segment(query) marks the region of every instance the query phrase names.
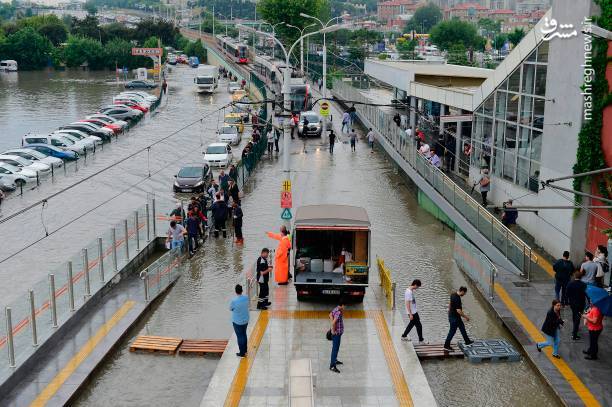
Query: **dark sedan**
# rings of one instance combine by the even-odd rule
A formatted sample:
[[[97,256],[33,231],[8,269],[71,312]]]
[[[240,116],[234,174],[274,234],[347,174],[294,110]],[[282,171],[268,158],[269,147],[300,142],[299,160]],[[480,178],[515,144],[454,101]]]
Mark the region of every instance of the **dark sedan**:
[[[125,88],[130,89],[134,89],[138,88],[149,89],[156,88],[157,84],[153,82],[149,81],[141,80],[133,80],[131,81],[130,81],[125,84]]]
[[[212,172],[209,166],[205,164],[195,164],[181,168],[177,175],[175,176],[174,187],[173,185],[174,192],[203,192],[206,190],[212,179]]]

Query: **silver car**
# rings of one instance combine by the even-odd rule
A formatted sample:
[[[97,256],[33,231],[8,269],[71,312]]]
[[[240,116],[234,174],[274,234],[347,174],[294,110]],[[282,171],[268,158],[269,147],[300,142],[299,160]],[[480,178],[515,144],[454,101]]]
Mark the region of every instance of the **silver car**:
[[[304,137],[313,136],[320,137],[322,133],[322,120],[320,116],[316,112],[312,111],[302,112],[298,125],[298,130],[299,136],[306,136]]]
[[[137,110],[125,107],[115,106],[108,106],[100,109],[99,113],[107,115],[116,119],[128,121],[137,120],[142,116],[142,112]]]

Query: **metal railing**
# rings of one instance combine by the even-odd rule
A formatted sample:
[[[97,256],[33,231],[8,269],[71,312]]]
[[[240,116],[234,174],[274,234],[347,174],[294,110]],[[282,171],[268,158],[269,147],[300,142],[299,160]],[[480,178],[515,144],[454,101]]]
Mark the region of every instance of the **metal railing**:
[[[462,271],[466,273],[474,283],[479,285],[484,293],[492,300],[494,297],[495,278],[497,271],[496,266],[474,245],[462,235],[456,231],[453,255],[455,261]]]
[[[156,198],[149,197],[148,202],[139,209],[85,246],[61,265],[51,271],[46,278],[41,280],[10,304],[4,304],[4,311],[0,317],[0,350],[8,359],[0,358],[0,383],[23,362],[68,319],[110,281],[156,236],[147,225],[154,225],[153,230],[164,230],[159,225],[160,220],[156,219]],[[170,207],[172,203],[164,201],[162,205]]]
[[[418,173],[450,204],[518,269],[523,277],[530,279],[532,262],[537,263],[537,257],[528,245],[483,207],[470,195],[439,169],[431,165],[427,159],[418,153],[413,140],[407,140],[406,134],[393,120],[393,113],[384,111],[378,106],[356,104],[355,107],[360,119],[365,120],[382,136],[401,157],[408,164]],[[352,102],[371,103],[363,94],[343,81],[337,79],[334,84],[333,93],[341,99]]]
[[[390,270],[386,267],[383,260],[377,257],[377,262],[379,274],[380,284],[385,295],[388,308],[393,310],[396,306],[395,301],[396,283],[392,279]]]

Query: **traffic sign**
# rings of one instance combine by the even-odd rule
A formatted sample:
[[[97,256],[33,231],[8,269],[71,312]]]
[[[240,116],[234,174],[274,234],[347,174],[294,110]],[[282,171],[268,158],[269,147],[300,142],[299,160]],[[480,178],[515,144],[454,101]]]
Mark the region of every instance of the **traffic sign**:
[[[288,180],[284,180],[282,184],[282,191],[285,192],[291,192],[291,181],[287,179]]]
[[[282,192],[281,193],[281,208],[291,208],[292,206],[292,194],[293,193],[284,191]]]
[[[319,112],[321,116],[328,116],[330,112],[330,106],[328,102],[322,102],[320,106],[320,110]]]
[[[289,208],[285,208],[282,213],[281,215],[281,219],[285,220],[289,220],[293,218],[292,217],[291,211]]]

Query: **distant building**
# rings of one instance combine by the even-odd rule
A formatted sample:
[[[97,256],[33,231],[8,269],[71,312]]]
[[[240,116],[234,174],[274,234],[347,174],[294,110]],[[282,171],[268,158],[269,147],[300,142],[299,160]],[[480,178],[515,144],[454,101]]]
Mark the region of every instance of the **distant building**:
[[[447,8],[443,10],[443,17],[446,21],[454,18],[458,18],[463,21],[467,21],[475,23],[481,18],[487,15],[490,11],[490,9],[478,3],[463,3]]]
[[[377,3],[377,15],[378,19],[383,25],[387,25],[391,21],[400,19],[400,16],[408,16],[406,20],[410,18],[418,8],[427,4],[423,1],[419,0],[389,0],[387,1],[382,1]]]

